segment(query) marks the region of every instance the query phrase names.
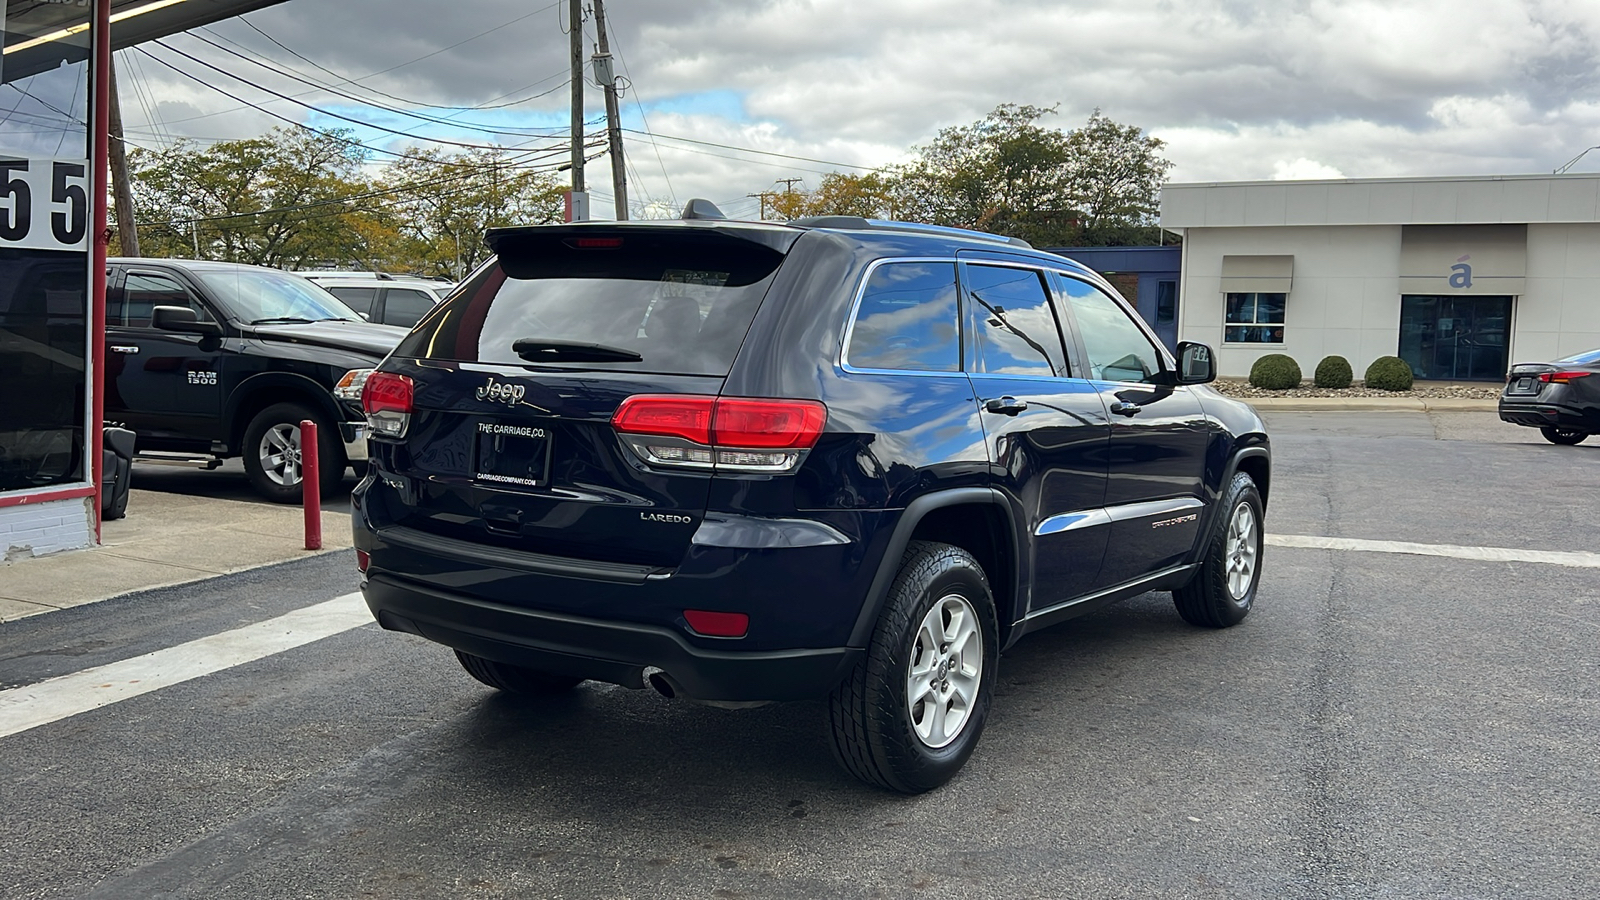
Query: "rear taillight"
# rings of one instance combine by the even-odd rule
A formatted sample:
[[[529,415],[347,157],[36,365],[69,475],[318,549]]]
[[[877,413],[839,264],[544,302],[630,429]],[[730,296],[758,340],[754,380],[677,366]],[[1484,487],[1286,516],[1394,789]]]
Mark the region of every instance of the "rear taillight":
[[[403,438],[408,428],[413,406],[413,382],[409,377],[385,372],[374,372],[366,380],[362,393],[362,404],[370,428],[374,435],[395,438]]]
[[[817,401],[710,397],[702,395],[638,395],[625,399],[612,418],[613,428],[643,461],[655,466],[777,473],[794,471],[819,438],[827,419],[826,407]]]
[[[1545,383],[1567,384],[1578,379],[1593,374],[1586,371],[1559,371],[1538,374],[1538,380]]]

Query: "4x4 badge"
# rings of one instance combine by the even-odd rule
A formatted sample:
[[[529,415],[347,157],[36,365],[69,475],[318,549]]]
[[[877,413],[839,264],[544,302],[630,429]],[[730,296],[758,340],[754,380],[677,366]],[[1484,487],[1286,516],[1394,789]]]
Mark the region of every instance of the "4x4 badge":
[[[492,400],[505,403],[509,405],[514,405],[522,399],[526,390],[526,386],[497,382],[494,376],[490,376],[486,385],[477,389],[475,396],[480,400]]]

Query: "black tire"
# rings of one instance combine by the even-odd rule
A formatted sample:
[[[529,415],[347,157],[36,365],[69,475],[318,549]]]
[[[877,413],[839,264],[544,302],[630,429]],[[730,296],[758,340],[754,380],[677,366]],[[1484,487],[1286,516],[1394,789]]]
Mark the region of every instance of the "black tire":
[[[457,659],[468,674],[481,683],[499,690],[523,695],[546,696],[567,692],[582,682],[581,678],[557,675],[487,659],[456,650]]]
[[[294,447],[298,448],[300,422],[308,419],[317,423],[320,478],[320,495],[326,497],[332,495],[342,482],[347,463],[336,425],[306,406],[291,402],[271,405],[256,415],[245,429],[240,450],[244,469],[254,489],[267,499],[280,503],[299,503],[304,495],[298,468],[291,472],[269,468],[269,463],[263,459],[264,442],[269,432],[275,432],[280,438],[291,434]]]
[[[1565,446],[1575,445],[1585,440],[1589,435],[1585,432],[1569,429],[1546,426],[1539,429],[1544,438],[1553,444]]]
[[[1259,586],[1263,545],[1264,506],[1254,481],[1248,474],[1241,472],[1234,476],[1222,498],[1205,545],[1199,570],[1188,585],[1172,592],[1177,611],[1190,624],[1203,627],[1222,628],[1236,625],[1250,613]],[[1252,527],[1250,538],[1240,543],[1253,546],[1253,563],[1247,573],[1235,581],[1230,563],[1238,564],[1244,553],[1229,554],[1229,532],[1236,527],[1241,508],[1248,510]]]
[[[958,772],[973,751],[983,731],[997,669],[998,653],[996,615],[987,577],[978,562],[964,549],[941,543],[913,542],[907,549],[866,653],[829,699],[829,718],[833,756],[846,771],[869,784],[905,793],[922,793],[944,784]],[[952,676],[960,683],[965,668],[977,672],[976,687],[952,739],[938,747],[918,734],[919,722],[928,723],[929,705],[921,703],[922,719],[914,714],[909,679],[923,624],[938,604],[942,618],[955,596],[972,612],[976,631],[965,638],[968,649],[964,658],[968,663],[973,640],[981,649],[981,664],[934,668],[930,674],[930,697],[942,678],[947,697]]]

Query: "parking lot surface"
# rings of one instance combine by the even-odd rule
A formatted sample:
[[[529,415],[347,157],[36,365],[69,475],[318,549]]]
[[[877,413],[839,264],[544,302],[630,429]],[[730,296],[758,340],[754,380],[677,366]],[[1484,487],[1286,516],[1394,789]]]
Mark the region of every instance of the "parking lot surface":
[[[362,622],[353,561],[339,553],[0,624],[0,897],[872,897],[1539,898],[1592,896],[1600,863],[1600,569],[1588,561],[1599,544],[1600,443],[1558,448],[1487,413],[1272,412],[1275,461],[1267,533],[1425,546],[1402,553],[1268,546],[1258,608],[1240,627],[1213,633],[1184,625],[1165,594],[1151,594],[1026,639],[1003,659],[993,715],[975,757],[948,787],[910,799],[864,788],[834,767],[820,727],[821,703],[731,711],[666,701],[653,694],[588,683],[560,700],[510,700],[473,683],[442,648]],[[260,656],[215,657],[211,672],[81,713],[32,701],[62,679],[149,666],[148,679],[171,678],[172,649],[235,634],[332,600],[333,635]],[[1438,555],[1439,546],[1564,552],[1559,563]],[[4,727],[23,709],[59,717],[23,731]]]

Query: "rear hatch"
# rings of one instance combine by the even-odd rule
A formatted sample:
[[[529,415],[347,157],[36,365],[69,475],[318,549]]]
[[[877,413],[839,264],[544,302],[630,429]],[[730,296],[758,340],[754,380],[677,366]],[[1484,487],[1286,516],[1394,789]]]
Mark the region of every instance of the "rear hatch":
[[[387,462],[411,495],[396,509],[397,525],[481,544],[585,560],[671,568],[682,560],[707,506],[710,472],[682,469],[666,472],[646,465],[620,440],[610,421],[624,401],[634,395],[717,395],[785,253],[800,232],[771,226],[664,223],[657,225],[585,225],[496,230],[488,238],[498,256],[414,329],[383,368],[412,378],[414,405],[404,442]]]

